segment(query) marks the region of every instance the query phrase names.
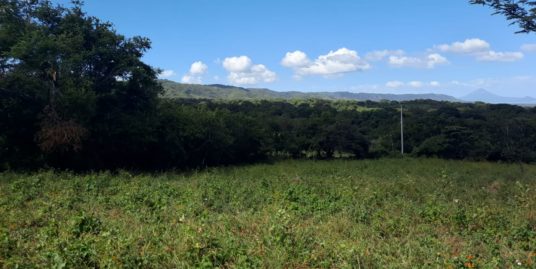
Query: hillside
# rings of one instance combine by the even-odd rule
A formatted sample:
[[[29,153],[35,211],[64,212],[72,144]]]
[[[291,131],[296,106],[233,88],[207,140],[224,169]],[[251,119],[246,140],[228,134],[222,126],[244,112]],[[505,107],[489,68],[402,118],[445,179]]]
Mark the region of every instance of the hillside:
[[[279,92],[267,89],[247,88],[238,87],[223,85],[207,85],[185,84],[175,82],[167,80],[161,80],[165,92],[163,96],[166,98],[182,98],[205,99],[215,99],[232,100],[241,99],[245,100],[272,99],[308,99],[312,98],[334,100],[361,100],[380,101],[384,100],[395,101],[405,101],[425,99],[440,101],[460,101],[451,96],[438,94],[389,94],[367,93],[355,93],[343,91],[335,92],[313,92],[309,93],[294,91]]]

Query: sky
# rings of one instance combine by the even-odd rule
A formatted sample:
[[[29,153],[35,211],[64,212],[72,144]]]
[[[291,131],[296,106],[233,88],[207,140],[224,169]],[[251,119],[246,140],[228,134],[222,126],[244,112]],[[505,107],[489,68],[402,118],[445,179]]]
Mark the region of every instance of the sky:
[[[152,40],[152,48],[144,57],[145,62],[163,71],[159,77],[180,82],[200,84],[223,84],[254,88],[267,88],[280,91],[339,91],[389,93],[437,93],[461,97],[475,90],[482,88],[499,95],[517,97],[529,96],[536,97],[536,34],[516,34],[517,26],[511,25],[501,15],[492,15],[493,11],[487,7],[470,5],[467,0],[387,0],[381,1],[359,0],[139,0],[85,0],[85,10],[88,14],[113,23],[116,30],[127,37],[144,36]],[[68,0],[57,0],[53,2],[65,4]]]

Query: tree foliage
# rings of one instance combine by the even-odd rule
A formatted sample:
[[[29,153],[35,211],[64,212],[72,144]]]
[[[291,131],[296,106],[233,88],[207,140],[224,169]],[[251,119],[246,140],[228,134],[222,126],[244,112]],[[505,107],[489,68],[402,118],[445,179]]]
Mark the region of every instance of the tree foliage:
[[[111,24],[85,14],[80,3],[75,0],[71,8],[56,6],[45,0],[18,1],[14,0],[0,0],[0,170],[49,167],[78,170],[115,169],[120,168],[154,170],[192,168],[253,162],[281,158],[372,158],[386,156],[398,156],[400,145],[399,126],[400,102],[371,102],[311,100],[287,101],[219,101],[161,98],[162,87],[157,79],[157,71],[140,60],[150,46],[150,40],[140,37],[128,38],[116,33]],[[536,109],[505,105],[465,104],[422,100],[404,103],[406,144],[407,151],[415,156],[434,156],[439,158],[536,162]]]
[[[495,14],[501,14],[505,16],[508,20],[512,21],[512,24],[517,24],[520,28],[519,33],[525,33],[536,32],[536,1],[526,0],[471,0],[470,3],[484,5],[492,7],[495,11]]]
[[[72,151],[84,151],[89,154],[101,154],[100,150],[110,147],[106,138],[118,133],[127,134],[132,131],[133,123],[144,122],[154,108],[161,88],[156,81],[156,71],[140,60],[145,51],[150,48],[150,40],[140,37],[127,38],[116,33],[111,24],[85,14],[79,1],[74,1],[72,9],[52,5],[49,1],[39,0],[28,1],[0,0],[0,88],[3,137],[7,147],[6,159],[17,159],[21,156],[40,156],[27,162],[36,164],[41,158],[61,159]],[[134,136],[125,135],[122,139],[126,142]],[[119,151],[130,150],[122,147]]]

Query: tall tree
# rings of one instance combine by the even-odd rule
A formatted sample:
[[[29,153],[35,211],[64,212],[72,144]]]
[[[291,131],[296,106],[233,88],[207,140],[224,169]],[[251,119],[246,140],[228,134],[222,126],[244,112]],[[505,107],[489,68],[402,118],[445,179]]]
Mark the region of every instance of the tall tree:
[[[489,6],[495,10],[495,14],[501,14],[505,16],[508,20],[512,21],[512,24],[517,24],[521,29],[516,33],[525,33],[536,32],[536,1],[524,0],[470,0],[470,4],[477,4]]]
[[[132,151],[130,138],[143,139],[146,119],[156,107],[157,96],[161,89],[156,79],[157,71],[141,61],[141,57],[150,47],[150,40],[142,37],[127,38],[115,32],[111,24],[84,14],[81,1],[73,1],[70,8],[54,5],[48,0],[21,1],[15,0],[0,0],[0,115],[0,125],[5,133],[0,135],[8,146],[6,155],[15,155],[23,152],[27,157],[32,150],[37,158],[45,157],[50,160],[61,158],[75,159],[73,154],[82,151],[86,154],[105,155],[115,154],[114,158],[121,159],[118,154],[129,156]],[[121,141],[126,144],[119,145],[111,140]],[[13,156],[7,158],[18,159]]]

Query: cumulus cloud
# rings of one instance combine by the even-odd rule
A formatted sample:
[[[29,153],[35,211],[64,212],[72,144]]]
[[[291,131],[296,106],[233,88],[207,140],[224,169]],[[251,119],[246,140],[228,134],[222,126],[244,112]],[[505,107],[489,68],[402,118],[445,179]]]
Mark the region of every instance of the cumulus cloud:
[[[200,61],[193,62],[188,73],[183,76],[181,80],[182,83],[197,84],[201,84],[202,82],[202,76],[206,73],[208,69],[207,65]]]
[[[525,44],[521,46],[521,50],[525,52],[536,52],[536,43],[532,44]]]
[[[441,86],[440,82],[436,81],[431,81],[430,84],[430,86],[435,87],[440,87]]]
[[[287,52],[281,63],[283,66],[292,68],[301,67],[308,65],[309,65],[310,61],[305,53],[301,51],[297,50],[298,51],[291,52]]]
[[[378,51],[373,51],[366,54],[365,56],[365,60],[370,61],[381,61],[390,56],[402,56],[406,53],[402,50],[376,50]]]
[[[335,51],[331,51],[327,54],[318,56],[315,60],[310,60],[304,52],[296,51],[287,53],[281,62],[282,65],[293,69],[295,73],[296,77],[311,75],[332,76],[352,72],[368,70],[371,67],[369,63],[362,59],[357,52],[346,48],[342,48]]]
[[[459,53],[468,54],[488,51],[491,47],[489,43],[483,40],[476,38],[471,39],[467,39],[462,42],[455,42],[451,44],[444,44],[436,46],[440,51],[446,52]]]
[[[436,67],[438,65],[447,64],[448,62],[447,58],[437,53],[433,53],[420,57],[398,56],[389,56],[388,62],[391,66],[396,67],[406,67],[423,68],[427,68],[431,69]]]
[[[231,57],[225,58],[222,64],[225,70],[229,72],[228,79],[231,83],[238,84],[255,84],[263,82],[267,83],[275,81],[277,77],[276,73],[270,70],[265,66],[261,64],[254,65],[249,57],[245,56],[239,56],[237,57]]]
[[[208,70],[208,66],[202,62],[201,61],[197,61],[193,63],[190,68],[190,74],[195,75],[202,75]]]
[[[473,56],[476,60],[481,61],[509,62],[521,60],[525,55],[521,52],[498,52],[491,49],[491,45],[484,40],[476,38],[471,39],[467,39],[462,42],[455,42],[451,44],[444,44],[435,46],[436,49],[443,52],[448,52],[460,54],[464,54]],[[529,47],[525,47],[530,49],[530,44]]]
[[[448,59],[443,56],[439,54],[435,53],[427,55],[426,64],[428,68],[433,68],[437,65],[439,65],[448,63]]]
[[[225,58],[223,62],[223,66],[227,71],[232,72],[243,72],[250,68],[252,64],[252,62],[250,58],[246,56],[240,56],[238,57],[233,57]]]
[[[161,79],[166,79],[174,76],[177,74],[172,70],[165,70],[161,72],[158,77]]]
[[[421,64],[421,59],[413,57],[401,56],[390,56],[388,61],[390,65],[397,67],[412,66],[416,66],[420,64]]]

